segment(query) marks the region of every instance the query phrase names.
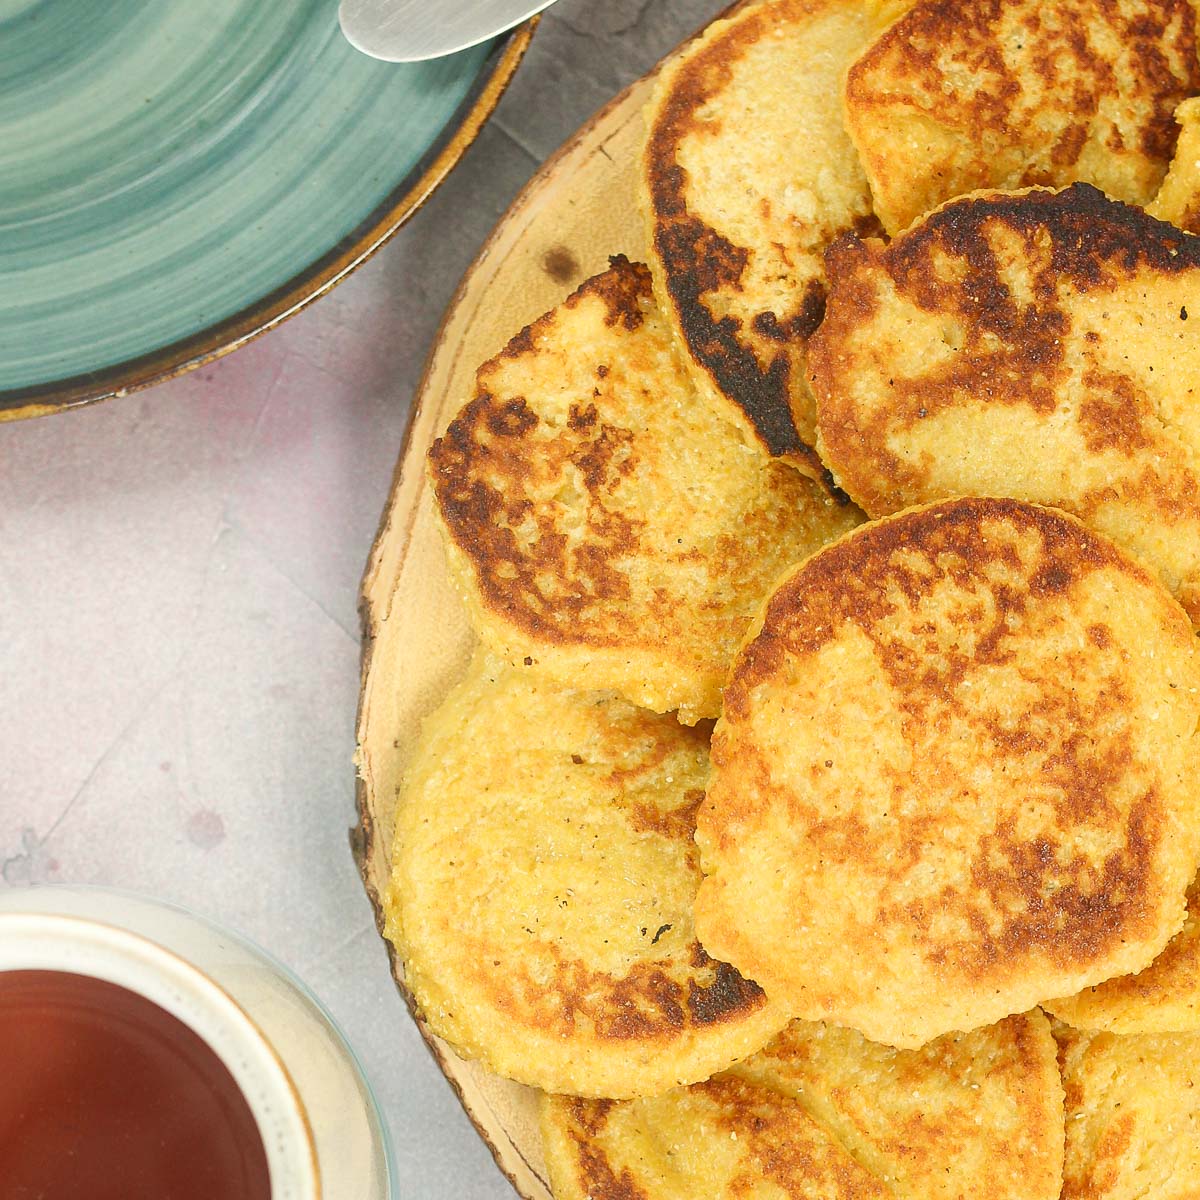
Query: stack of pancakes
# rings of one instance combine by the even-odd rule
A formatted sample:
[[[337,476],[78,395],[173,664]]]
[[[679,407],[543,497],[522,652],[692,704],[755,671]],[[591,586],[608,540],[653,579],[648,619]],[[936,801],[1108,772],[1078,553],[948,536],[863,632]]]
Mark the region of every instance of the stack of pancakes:
[[[740,6],[667,63],[649,107],[642,173],[648,264],[618,258],[478,369],[477,385],[428,457],[450,563],[480,639],[470,671],[426,724],[399,800],[387,922],[415,1002],[432,1030],[500,1074],[542,1090],[545,1155],[557,1200],[656,1200],[660,1197],[1179,1198],[1200,1195],[1200,784],[1195,769],[1200,698],[1200,238],[1197,14],[1188,0],[769,0]]]

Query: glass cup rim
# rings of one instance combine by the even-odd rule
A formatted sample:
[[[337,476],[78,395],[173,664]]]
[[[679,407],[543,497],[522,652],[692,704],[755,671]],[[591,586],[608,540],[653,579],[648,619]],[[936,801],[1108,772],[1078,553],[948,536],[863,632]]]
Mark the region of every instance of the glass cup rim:
[[[35,896],[58,892],[102,892],[144,905],[170,908],[184,918],[200,921],[214,933],[236,940],[285,975],[293,987],[299,983],[282,965],[237,934],[185,908],[116,888],[35,887],[4,889],[9,904],[0,909],[0,971],[47,970],[102,979],[137,993],[171,1014],[202,1038],[229,1070],[250,1107],[267,1153],[273,1200],[320,1200],[321,1192],[315,1143],[307,1108],[283,1060],[262,1028],[227,989],[180,953],[142,933],[107,917],[38,910]],[[18,906],[24,895],[32,901],[29,909]]]

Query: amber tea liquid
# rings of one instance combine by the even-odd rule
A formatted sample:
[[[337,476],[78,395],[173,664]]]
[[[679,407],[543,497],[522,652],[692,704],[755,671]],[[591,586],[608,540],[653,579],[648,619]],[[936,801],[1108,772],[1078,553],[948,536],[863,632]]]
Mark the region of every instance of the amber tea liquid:
[[[271,1200],[271,1185],[262,1137],[248,1103],[225,1064],[192,1029],[153,1002],[121,986],[84,975],[48,970],[0,970],[0,1200]]]

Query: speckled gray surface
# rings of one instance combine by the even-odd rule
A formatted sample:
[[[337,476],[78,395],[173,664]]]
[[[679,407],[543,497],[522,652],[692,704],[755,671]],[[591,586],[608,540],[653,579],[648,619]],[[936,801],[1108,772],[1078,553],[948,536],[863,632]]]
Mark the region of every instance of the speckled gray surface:
[[[353,740],[359,653],[356,590],[403,435],[410,399],[433,333],[459,277],[489,230],[537,165],[600,105],[721,7],[709,0],[563,0],[546,14],[525,62],[490,123],[442,189],[372,261],[309,310],[212,366],[124,399],[49,418],[0,426],[0,633],[4,722],[0,723],[0,876],[5,884],[88,881],[132,888],[183,903],[243,931],[297,971],[329,1006],[365,1062],[395,1144],[399,1198],[502,1199],[513,1195],[429,1057],[398,996],[348,849],[347,829],[353,820]]]

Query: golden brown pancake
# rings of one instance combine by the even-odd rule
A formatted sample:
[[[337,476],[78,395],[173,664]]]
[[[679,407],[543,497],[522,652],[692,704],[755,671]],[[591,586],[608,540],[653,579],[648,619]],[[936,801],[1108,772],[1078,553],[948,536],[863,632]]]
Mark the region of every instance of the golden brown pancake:
[[[891,1046],[916,1047],[947,1031],[970,1029],[1149,964],[1184,923],[1184,897],[1200,856],[1200,808],[1193,768],[1200,703],[1200,660],[1187,617],[1156,579],[1111,543],[1065,514],[1005,499],[963,499],[912,510],[858,529],[787,574],[766,604],[732,670],[712,745],[713,774],[696,828],[705,877],[696,899],[696,929],[706,949],[755,979],[795,1016],[847,1025]]]
[[[1173,159],[1158,194],[1147,207],[1147,212],[1193,234],[1200,232],[1200,97],[1183,101],[1175,111],[1175,119],[1180,129]]]
[[[1070,998],[1048,1002],[1043,1007],[1075,1029],[1104,1030],[1120,1034],[1200,1032],[1200,882],[1198,878],[1188,892],[1188,916],[1183,928],[1152,963],[1138,974],[1114,978]]]
[[[688,723],[720,712],[720,691],[730,660],[759,602],[782,570],[863,519],[857,509],[834,501],[826,489],[745,446],[730,422],[699,400],[675,352],[673,338],[654,303],[647,268],[617,258],[608,272],[588,281],[560,306],[520,334],[478,373],[477,392],[429,452],[430,473],[451,562],[473,620],[485,643],[513,665],[528,665],[565,684],[616,689],[636,704],[661,712],[677,709]]]
[[[1157,572],[1196,622],[1200,609],[1200,241],[1082,184],[1060,192],[986,193],[953,201],[889,244],[845,239],[828,254],[832,287],[825,324],[811,345],[811,362],[819,407],[819,448],[839,484],[873,516],[955,495],[1006,495],[1066,509],[1124,546]]]
[[[875,210],[888,233],[895,234],[947,199],[977,189],[1090,182],[1116,198],[1144,205],[1155,196],[1173,153],[1176,131],[1172,115],[1179,102],[1200,89],[1195,13],[1189,0],[1124,0],[1123,4],[1080,0],[922,0],[878,37],[851,67],[845,81],[846,124],[870,181]]]
[[[1060,1027],[1056,1029],[1066,1096],[1066,1145],[1063,1200],[1195,1200],[1200,1183],[1200,1034],[1123,1037],[1106,1033],[1079,1033]]]
[[[814,414],[806,380],[805,344],[822,317],[825,289],[821,252],[836,233],[873,224],[865,177],[844,129],[838,89],[842,71],[866,43],[872,24],[865,0],[776,0],[742,7],[732,18],[714,23],[663,70],[648,110],[641,199],[648,218],[656,296],[685,347],[685,360],[700,393],[735,420],[751,442],[819,477],[822,469],[812,453]]]
[[[545,1157],[555,1200],[712,1200],[729,1196],[747,1200],[892,1200],[894,1193],[852,1159],[842,1146],[794,1101],[730,1075],[725,1075],[652,1099],[620,1102],[549,1096],[543,1099],[542,1126]]]
[[[542,1088],[595,1096],[643,1096],[702,1078],[755,1051],[787,1021],[756,985],[707,955],[694,937],[691,908],[700,873],[693,839],[694,815],[708,776],[707,736],[605,693],[558,690],[530,671],[511,668],[480,654],[465,679],[427,722],[399,798],[386,930],[404,962],[407,985],[431,1030],[499,1074]]]
[[[556,1200],[708,1200],[715,1196],[888,1197],[898,1200],[956,1200],[981,1196],[993,1200],[1057,1200],[1062,1180],[1063,1098],[1049,1022],[1037,1011],[982,1030],[947,1036],[918,1051],[899,1051],[871,1043],[852,1031],[803,1022],[792,1023],[767,1049],[711,1080],[652,1099],[615,1103],[550,1096],[543,1103],[542,1131]]]

